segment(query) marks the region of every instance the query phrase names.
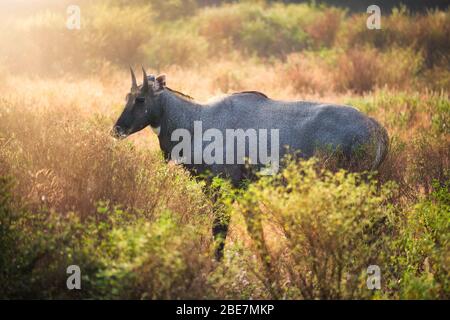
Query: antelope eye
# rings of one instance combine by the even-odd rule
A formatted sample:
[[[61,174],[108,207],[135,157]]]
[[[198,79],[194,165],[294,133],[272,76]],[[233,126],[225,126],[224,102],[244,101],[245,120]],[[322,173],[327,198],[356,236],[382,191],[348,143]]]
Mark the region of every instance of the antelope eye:
[[[141,103],[145,102],[145,98],[143,97],[136,97],[135,102],[136,103]]]

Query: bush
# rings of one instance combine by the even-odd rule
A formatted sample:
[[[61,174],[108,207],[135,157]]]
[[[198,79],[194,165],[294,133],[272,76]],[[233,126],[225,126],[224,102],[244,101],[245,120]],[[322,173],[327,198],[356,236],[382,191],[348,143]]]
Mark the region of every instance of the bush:
[[[149,220],[145,215],[130,214],[117,207],[112,208],[106,203],[100,203],[96,213],[81,221],[76,213],[59,214],[44,211],[37,213],[19,211],[14,214],[2,200],[0,240],[5,247],[0,253],[2,290],[1,298],[53,299],[57,298],[142,299],[198,298],[208,294],[207,289],[206,276],[209,270],[209,245],[204,239],[206,225],[201,216],[194,225],[181,221],[180,216],[167,211],[163,212],[156,220]],[[66,270],[69,265],[77,265],[81,268],[82,282],[82,290],[69,291],[66,286],[67,275]],[[198,252],[195,256],[190,255],[192,251]]]
[[[397,188],[391,183],[381,185],[371,178],[342,171],[331,173],[318,167],[315,159],[299,163],[292,162],[276,176],[266,177],[249,187],[239,200],[239,206],[235,208],[234,217],[243,217],[251,243],[243,246],[238,240],[233,247],[228,249],[225,278],[233,276],[240,279],[242,287],[255,297],[286,299],[349,299],[386,298],[419,299],[448,299],[450,290],[448,264],[450,253],[448,247],[450,222],[448,215],[450,202],[448,181],[443,184],[437,181],[433,182],[433,192],[411,207],[400,204],[391,205],[393,197],[397,197]],[[381,291],[367,289],[367,269],[370,264],[379,266],[381,274]],[[237,281],[220,283],[233,298]]]
[[[375,76],[376,84],[379,88],[387,87],[391,89],[405,89],[417,87],[418,83],[417,82],[419,72],[422,70],[423,63],[423,59],[420,53],[418,53],[410,48],[396,48],[394,47],[379,56],[379,67],[378,74]]]
[[[261,260],[265,286],[273,298],[333,299],[370,297],[372,293],[366,286],[364,275],[369,265],[379,265],[383,270],[384,266],[383,248],[386,240],[384,236],[390,229],[391,209],[386,203],[392,188],[387,185],[379,190],[374,182],[365,182],[361,175],[340,171],[335,174],[315,168],[316,162],[311,160],[299,164],[291,163],[281,173],[274,177],[264,178],[254,185],[250,186],[240,203],[239,211],[244,217],[250,235]],[[278,250],[273,248],[272,243],[278,243]],[[267,227],[267,223],[271,224],[275,231]],[[277,236],[277,240],[270,239]]]
[[[329,8],[321,10],[319,16],[305,26],[306,31],[310,37],[312,42],[312,46],[316,48],[327,47],[332,47],[334,43],[340,28],[341,22],[344,18],[344,12],[341,11],[335,8]]]
[[[284,82],[290,85],[295,92],[308,93],[316,93],[323,94],[331,92],[334,90],[333,74],[330,67],[333,63],[329,57],[324,58],[314,52],[307,52],[304,54],[297,54],[295,53],[288,55],[285,63],[281,64],[279,73]],[[328,55],[327,51],[324,55]]]
[[[322,70],[321,72],[326,79],[331,83],[328,87],[334,86],[336,90],[343,91],[351,90],[359,94],[373,90],[377,88],[402,89],[414,88],[419,85],[418,76],[423,64],[423,59],[421,54],[407,48],[392,48],[384,52],[381,52],[371,47],[355,47],[343,52],[334,52],[335,58],[328,61],[323,59],[319,65]]]
[[[370,91],[376,87],[376,80],[382,68],[379,59],[379,54],[375,49],[367,47],[368,48],[354,48],[350,49],[341,56],[338,61],[338,70],[335,81],[337,86],[340,90],[352,90],[359,94]]]
[[[91,5],[87,11],[82,30],[84,42],[83,47],[86,52],[88,58],[95,58],[95,60],[104,60],[123,65],[132,64],[136,61],[143,61],[144,57],[140,55],[139,48],[153,39],[155,26],[154,19],[155,15],[150,6],[146,5],[138,6],[123,6],[125,7],[101,5]],[[91,63],[95,65],[95,61]]]
[[[303,29],[299,26],[299,19],[293,14],[287,14],[287,11],[283,11],[275,9],[265,10],[255,19],[245,21],[240,32],[239,38],[237,42],[237,46],[251,53],[255,53],[260,56],[266,57],[273,56],[283,56],[289,53],[306,48],[308,44],[307,36]]]
[[[208,51],[209,45],[205,38],[198,36],[190,30],[183,29],[183,32],[172,26],[169,28],[156,29],[153,31],[152,40],[140,48],[142,55],[146,57],[146,64],[156,69],[173,65],[175,65],[192,68],[200,65],[208,59]],[[177,25],[182,28],[183,21]]]
[[[305,15],[311,18],[309,13],[314,11],[310,7],[303,5],[291,5],[286,7],[279,5],[267,6],[244,3],[242,4],[228,5],[224,7],[204,10],[198,17],[197,22],[199,26],[200,34],[204,36],[213,43],[212,47],[216,50],[231,47],[242,51],[248,54],[256,54],[263,57],[276,56],[282,56],[288,53],[308,47],[308,37],[302,27]]]
[[[401,228],[399,239],[393,242],[393,265],[397,267],[395,270],[399,279],[390,283],[393,289],[399,290],[398,297],[405,299],[448,299],[450,295],[450,272],[448,268],[450,256],[449,244],[450,240],[450,222],[449,218],[450,206],[450,198],[448,181],[442,185],[434,181],[434,190],[430,197],[419,202],[406,216]]]

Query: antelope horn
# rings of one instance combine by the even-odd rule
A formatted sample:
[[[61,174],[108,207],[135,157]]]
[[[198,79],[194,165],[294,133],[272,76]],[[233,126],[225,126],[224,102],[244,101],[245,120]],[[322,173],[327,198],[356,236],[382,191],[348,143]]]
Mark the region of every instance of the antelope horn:
[[[149,85],[147,75],[145,70],[142,66],[143,76],[143,88],[142,86],[143,91],[147,91],[149,89]]]
[[[130,65],[130,69],[131,75],[132,84],[131,88],[134,89],[138,88],[137,87],[137,83],[135,75],[133,70],[131,66]]]

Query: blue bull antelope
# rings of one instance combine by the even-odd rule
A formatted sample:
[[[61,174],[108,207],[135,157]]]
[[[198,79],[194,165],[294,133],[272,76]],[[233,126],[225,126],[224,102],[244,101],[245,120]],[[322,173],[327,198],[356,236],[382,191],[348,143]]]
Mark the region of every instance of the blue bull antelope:
[[[194,174],[210,173],[215,176],[221,176],[230,180],[234,186],[252,176],[249,167],[262,169],[269,164],[279,164],[279,160],[289,153],[295,153],[306,159],[325,151],[330,155],[339,154],[342,161],[338,162],[340,167],[348,168],[350,163],[357,164],[357,170],[376,170],[386,156],[388,149],[388,137],[386,131],[378,122],[362,113],[353,107],[304,101],[279,101],[268,98],[265,94],[255,91],[239,92],[205,104],[198,103],[188,96],[167,87],[165,75],[148,76],[143,68],[143,82],[139,86],[131,68],[131,89],[127,96],[125,108],[113,128],[112,135],[117,138],[122,139],[149,126],[157,134],[161,150],[167,160],[177,160]],[[216,239],[222,239],[216,254],[220,259],[228,227],[228,220],[218,216],[213,226],[213,234]],[[204,152],[213,142],[215,147],[212,155],[213,161],[205,161]],[[180,130],[194,138],[189,141],[183,141],[184,148],[180,148]],[[235,135],[230,138],[243,141],[244,151],[239,150],[239,144],[229,143],[230,131]],[[255,133],[262,133],[267,141],[252,143]],[[262,161],[261,153],[251,149],[265,147],[265,161]],[[250,167],[242,158],[251,158]],[[212,133],[205,139],[208,132]],[[220,137],[221,143],[217,143]]]

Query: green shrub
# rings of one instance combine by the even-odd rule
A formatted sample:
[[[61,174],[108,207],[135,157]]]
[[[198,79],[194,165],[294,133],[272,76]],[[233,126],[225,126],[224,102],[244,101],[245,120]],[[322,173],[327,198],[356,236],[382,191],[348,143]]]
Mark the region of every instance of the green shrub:
[[[237,41],[237,46],[251,53],[255,53],[260,56],[268,57],[273,55],[278,56],[283,56],[289,53],[303,49],[308,46],[308,39],[307,35],[300,25],[300,17],[296,15],[296,7],[275,7],[265,10],[261,10],[260,14],[254,19],[244,21],[242,28],[239,33],[239,38]]]
[[[397,296],[404,299],[450,299],[450,272],[448,268],[450,260],[450,200],[449,183],[440,186],[437,180],[434,184],[434,190],[430,197],[416,204],[410,212],[406,212],[405,220],[400,225],[399,237],[397,241],[392,241],[393,250],[392,261],[396,269],[398,280],[391,283],[392,288],[398,290]]]
[[[289,164],[286,169],[276,176],[262,179],[254,185],[250,186],[240,203],[239,211],[244,216],[248,231],[260,256],[265,279],[265,286],[273,298],[337,299],[342,298],[359,298],[370,297],[373,292],[367,289],[364,275],[369,265],[379,265],[381,269],[385,268],[383,250],[386,240],[384,236],[390,229],[391,209],[386,203],[389,196],[391,187],[387,185],[379,190],[374,181],[365,182],[361,175],[340,171],[335,174],[315,168],[316,162],[311,160],[306,162]],[[276,243],[282,247],[275,251],[270,243]],[[277,231],[268,232],[267,224],[272,225]],[[270,239],[277,236],[277,240]]]
[[[103,60],[123,65],[131,64],[135,61],[143,61],[144,57],[140,56],[139,48],[153,39],[155,26],[154,18],[155,14],[149,5],[137,6],[127,6],[121,7],[102,4],[90,5],[86,10],[81,31],[83,35],[83,48],[89,58],[102,61]]]
[[[208,58],[208,54],[209,44],[204,37],[198,35],[193,31],[182,25],[186,22],[182,21],[183,22],[173,23],[177,26],[163,27],[154,29],[152,33],[152,40],[140,48],[141,55],[146,57],[146,64],[154,68],[160,68],[175,65],[186,67],[194,67],[203,64]]]
[[[0,297],[5,298],[51,299],[58,298],[104,298],[142,299],[199,298],[208,295],[207,275],[210,267],[209,250],[209,243],[204,236],[209,233],[208,222],[201,216],[192,224],[182,221],[181,217],[167,210],[162,212],[156,220],[150,220],[143,214],[130,214],[117,207],[112,207],[107,203],[100,203],[96,214],[82,220],[76,213],[59,214],[45,211],[33,213],[11,209],[5,188],[5,179],[1,179],[0,236],[2,248],[0,255],[0,264],[2,287]],[[72,264],[80,266],[82,279],[82,290],[68,290],[66,286],[66,268]]]
[[[319,13],[311,17],[311,13],[308,18],[312,19],[303,26],[306,31],[311,39],[312,47],[315,48],[328,47],[333,47],[336,38],[340,30],[341,24],[344,19],[344,12],[336,8],[325,8],[317,12]]]
[[[254,54],[265,57],[274,56],[282,56],[288,53],[305,48],[309,45],[308,35],[302,27],[305,21],[309,21],[313,19],[314,9],[305,5],[275,5],[269,6],[258,4],[243,3],[239,4],[228,5],[218,8],[211,8],[203,10],[196,19],[199,29],[200,34],[206,37],[209,41],[213,42],[212,47],[215,49],[231,47],[249,54]]]
[[[393,47],[386,51],[379,57],[380,61],[380,69],[375,77],[377,86],[381,88],[388,87],[391,89],[405,89],[417,87],[417,81],[419,73],[422,69],[423,65],[423,58],[420,53],[410,48],[399,48]]]

